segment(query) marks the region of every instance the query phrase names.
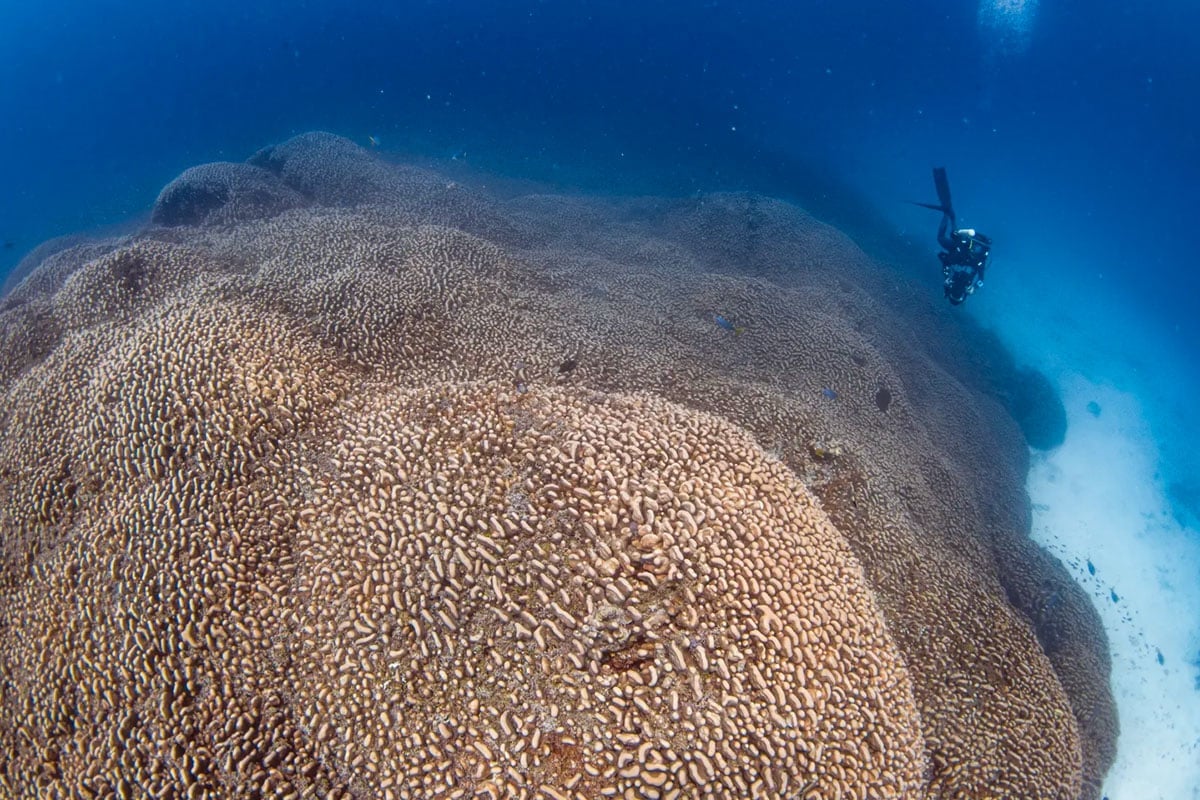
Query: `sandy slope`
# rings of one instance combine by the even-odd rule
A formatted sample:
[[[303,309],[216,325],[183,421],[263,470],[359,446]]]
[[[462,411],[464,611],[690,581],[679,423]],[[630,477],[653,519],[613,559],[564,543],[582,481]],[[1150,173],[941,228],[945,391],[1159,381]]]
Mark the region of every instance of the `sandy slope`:
[[[1118,756],[1104,787],[1110,799],[1185,800],[1200,797],[1200,673],[1194,659],[1200,650],[1200,530],[1184,527],[1173,514],[1161,474],[1163,446],[1190,428],[1177,410],[1190,408],[1182,395],[1190,367],[1185,357],[1156,338],[1156,330],[1123,307],[1116,296],[1099,292],[1087,301],[1060,296],[1051,285],[1010,298],[997,297],[976,309],[993,323],[1022,359],[1044,369],[1060,388],[1070,423],[1066,444],[1054,451],[1035,456],[1028,482],[1035,539],[1061,558],[1093,599],[1108,632],[1113,658],[1113,686],[1119,709],[1121,728]],[[996,287],[1016,293],[1016,283]]]

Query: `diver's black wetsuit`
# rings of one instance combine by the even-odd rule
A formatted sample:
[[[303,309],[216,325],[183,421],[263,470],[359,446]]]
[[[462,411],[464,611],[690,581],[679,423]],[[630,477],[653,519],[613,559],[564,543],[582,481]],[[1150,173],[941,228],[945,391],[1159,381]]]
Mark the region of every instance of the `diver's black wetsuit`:
[[[948,232],[953,227],[954,217],[948,211],[943,217],[938,229],[938,243],[947,251],[938,254],[943,270],[945,296],[953,306],[960,304],[983,282],[991,244],[990,238],[967,229]]]

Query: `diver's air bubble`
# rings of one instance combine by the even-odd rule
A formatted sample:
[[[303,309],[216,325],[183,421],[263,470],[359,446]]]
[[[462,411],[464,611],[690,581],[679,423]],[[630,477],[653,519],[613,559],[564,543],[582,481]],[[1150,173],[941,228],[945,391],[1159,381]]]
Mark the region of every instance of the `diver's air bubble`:
[[[1033,26],[1039,0],[981,0],[978,15],[978,23],[989,52],[996,55],[1020,55],[1028,49],[1031,39]]]

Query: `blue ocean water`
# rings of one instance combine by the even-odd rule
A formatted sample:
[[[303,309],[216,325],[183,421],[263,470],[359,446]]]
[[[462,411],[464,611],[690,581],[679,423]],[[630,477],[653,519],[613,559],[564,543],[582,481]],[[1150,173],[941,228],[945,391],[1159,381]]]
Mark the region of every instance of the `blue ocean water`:
[[[882,2],[537,2],[483,3],[183,2],[171,4],[55,1],[5,5],[0,12],[0,241],[0,278],[39,242],[56,235],[105,228],[145,217],[160,188],[188,166],[212,160],[243,160],[260,147],[305,130],[331,130],[403,158],[463,159],[475,169],[594,192],[683,194],[720,188],[749,188],[793,200],[851,233],[873,253],[915,276],[927,269],[930,294],[942,291],[934,253],[937,215],[909,203],[934,200],[930,167],[947,166],[962,222],[986,231],[997,242],[987,286],[962,310],[998,327],[1023,357],[1054,373],[1080,371],[1093,382],[1138,395],[1157,454],[1149,477],[1167,490],[1173,517],[1194,529],[1200,502],[1196,399],[1200,394],[1200,282],[1195,265],[1200,113],[1193,100],[1200,81],[1200,5],[1180,1],[1135,5],[1111,0],[1018,0]]]
[[[379,139],[390,148],[437,155],[464,152],[485,164],[577,179],[650,179],[752,185],[786,192],[791,175],[776,168],[794,161],[850,186],[879,208],[919,228],[931,224],[925,215],[901,213],[902,200],[928,198],[927,166],[944,162],[971,212],[1004,242],[1036,244],[1082,261],[1105,261],[1108,279],[1126,282],[1146,308],[1185,324],[1179,281],[1189,274],[1185,231],[1194,208],[1196,124],[1188,98],[1200,69],[1192,52],[1200,10],[1183,2],[1136,10],[1121,3],[991,1],[994,20],[977,3],[739,4],[606,3],[408,4],[399,12],[374,4],[181,3],[169,11],[135,3],[55,3],[4,11],[3,58],[3,236],[20,249],[51,233],[124,218],[145,209],[154,191],[185,166],[220,157],[238,157],[293,131],[321,128]],[[1148,268],[1176,289],[1145,279]]]
[[[801,198],[851,191],[926,245],[935,220],[903,201],[929,198],[928,166],[946,164],[967,218],[993,231],[1012,273],[1030,259],[1070,280],[1107,280],[1130,292],[1129,300],[1186,342],[1196,334],[1189,236],[1198,166],[1191,92],[1200,73],[1194,46],[1200,11],[1185,2],[1138,8],[1115,2],[978,2],[737,4],[608,3],[408,4],[396,11],[379,4],[181,3],[169,10],[135,3],[60,3],[5,9],[0,41],[5,123],[0,129],[0,227],[6,264],[49,235],[114,222],[145,211],[157,189],[187,165],[245,154],[296,131],[327,128],[400,151],[433,155],[465,154],[487,168],[617,188],[752,187]]]
[[[869,241],[899,231],[914,269],[929,263],[931,291],[938,291],[932,258],[935,215],[906,202],[932,199],[929,167],[947,166],[962,220],[995,237],[993,280],[1007,294],[1058,292],[1065,307],[1102,288],[1194,365],[1200,331],[1192,222],[1197,209],[1197,112],[1190,100],[1200,76],[1196,43],[1200,9],[1183,1],[1143,7],[1114,2],[1013,0],[838,4],[563,2],[374,4],[185,2],[167,9],[140,3],[57,3],[5,7],[0,28],[0,105],[6,116],[0,131],[0,275],[38,242],[55,235],[117,223],[146,213],[158,189],[187,166],[211,160],[242,160],[262,145],[310,128],[333,130],[364,142],[373,135],[388,152],[443,158],[462,154],[477,168],[596,190],[673,192],[739,187],[787,197]],[[1174,468],[1179,497],[1194,507],[1199,490],[1185,468]],[[1167,447],[1182,460],[1190,450],[1171,436]],[[1152,352],[1138,369],[1155,371]],[[902,255],[891,241],[883,256]]]

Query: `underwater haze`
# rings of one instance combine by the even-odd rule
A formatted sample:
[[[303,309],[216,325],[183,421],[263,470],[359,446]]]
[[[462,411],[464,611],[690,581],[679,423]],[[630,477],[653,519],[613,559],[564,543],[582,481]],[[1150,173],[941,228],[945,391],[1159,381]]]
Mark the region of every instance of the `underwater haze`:
[[[978,579],[1029,652],[1030,674],[1054,676],[1041,700],[1074,710],[1074,796],[1115,800],[1200,799],[1200,290],[1194,230],[1200,207],[1200,3],[1108,0],[915,0],[911,2],[407,2],[45,2],[0,7],[0,279],[4,346],[37,354],[2,376],[12,404],[45,354],[70,364],[64,326],[44,348],[15,321],[20,306],[62,310],[70,271],[46,255],[82,241],[131,236],[78,257],[78,270],[122,247],[147,248],[147,275],[194,276],[236,261],[257,279],[286,264],[297,273],[252,292],[262,316],[287,318],[305,304],[327,311],[302,263],[348,264],[358,257],[329,244],[345,231],[390,243],[387,226],[443,225],[493,245],[436,243],[435,252],[472,253],[470,277],[433,270],[430,286],[460,279],[503,296],[572,289],[550,305],[569,320],[557,327],[513,299],[514,331],[543,342],[603,329],[606,345],[560,355],[463,348],[463,363],[399,383],[431,392],[417,404],[478,410],[491,402],[436,386],[497,380],[496,363],[515,369],[536,417],[558,407],[585,433],[583,389],[654,394],[652,418],[703,432],[700,453],[744,435],[764,475],[786,464],[829,513],[803,530],[842,531],[812,552],[850,560],[846,609],[861,601],[857,582],[874,591],[862,640],[888,639],[879,662],[908,676],[862,697],[906,697],[870,746],[881,796],[951,796],[953,736],[904,728],[922,715],[977,713],[969,703],[937,705],[924,694],[932,659],[903,621],[923,608],[894,588],[959,547],[914,551],[901,570],[876,563],[888,517],[850,511],[838,486],[875,486],[875,465],[829,477],[883,433],[838,410],[852,393],[826,374],[800,324],[835,328],[830,356],[872,371],[867,409],[933,434],[907,456],[893,495],[930,539],[996,549],[997,570]],[[279,229],[243,216],[205,219],[185,180],[175,207],[164,189],[191,166],[251,160],[278,206]],[[262,352],[342,387],[371,373],[380,351],[356,345],[335,316],[269,339]],[[933,167],[946,167],[959,222],[993,239],[986,281],[959,307],[944,302],[937,238]],[[1020,542],[945,538],[938,478],[963,482],[964,518],[1020,535]],[[350,781],[350,751],[312,756],[330,782],[306,776],[310,792],[382,797],[382,785]],[[815,434],[792,456],[762,398],[803,386],[805,401],[789,408]],[[3,511],[4,560],[27,568],[60,541],[17,552],[53,526],[44,515],[27,529]],[[759,796],[830,798],[841,795],[820,779],[764,777]],[[669,675],[710,656],[699,628],[659,650]],[[346,441],[393,420],[373,396],[344,419]],[[706,757],[679,756],[683,797],[718,775]],[[613,352],[631,353],[648,341],[645,372],[588,372]],[[19,680],[2,676],[0,737],[17,730]],[[310,255],[298,213],[328,225],[326,261]],[[432,198],[440,186],[470,197],[401,210],[382,191]],[[755,245],[712,244],[729,219],[751,219]],[[618,431],[644,410],[614,399],[594,425]],[[0,756],[0,788],[29,797],[37,784]],[[985,666],[991,698],[1026,679],[1023,670]],[[317,364],[304,341],[353,352],[353,368]],[[623,651],[594,669],[654,669],[647,654]],[[795,253],[813,254],[818,279],[787,274]],[[963,463],[1015,474],[1019,492],[981,471],[963,479]],[[556,760],[575,745],[539,716]],[[392,291],[338,274],[341,295]],[[80,405],[44,382],[42,410]],[[1081,712],[1082,696],[1103,709],[1110,691],[1118,722]],[[5,568],[1,604],[13,604],[20,570]],[[1039,578],[1022,583],[1008,559],[1028,556]],[[174,246],[205,254],[205,267],[163,255]],[[322,193],[326,158],[346,195]],[[770,695],[756,666],[738,686]],[[4,409],[0,440],[25,434]],[[1062,665],[1087,651],[1087,681]],[[71,770],[47,756],[45,786]],[[700,323],[671,303],[695,295]],[[1012,797],[1017,778],[976,796]],[[544,286],[513,266],[516,261],[545,270]],[[395,247],[409,254],[429,243],[415,234]],[[335,502],[305,487],[294,503]],[[525,379],[545,355],[549,378]],[[404,307],[420,319],[438,298]],[[918,473],[935,488],[908,495]],[[959,416],[948,395],[976,404]],[[782,508],[793,492],[763,493]],[[894,319],[895,339],[871,327]],[[244,323],[196,312],[215,326]],[[325,408],[316,390],[301,408]],[[712,414],[697,423],[676,407]],[[88,367],[80,384],[109,373]],[[1076,615],[1073,591],[1091,603]],[[79,236],[38,252],[43,241]],[[828,695],[857,696],[839,683]]]

